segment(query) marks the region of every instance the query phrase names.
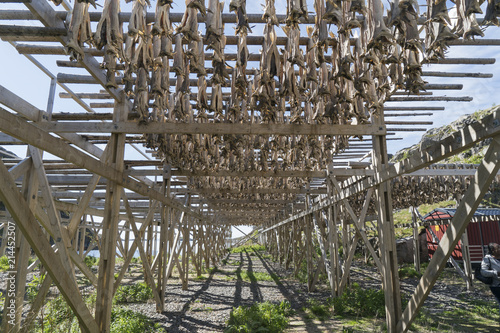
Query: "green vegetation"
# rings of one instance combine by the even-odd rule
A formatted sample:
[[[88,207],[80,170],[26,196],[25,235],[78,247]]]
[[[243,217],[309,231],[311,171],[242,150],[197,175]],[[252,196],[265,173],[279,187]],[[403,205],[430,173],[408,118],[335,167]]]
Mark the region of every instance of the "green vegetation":
[[[447,201],[443,201],[431,204],[423,204],[416,208],[422,216],[430,212],[436,208],[450,207],[454,207],[457,203],[453,200],[449,200]],[[412,223],[412,218],[408,208],[393,212],[394,225],[401,225],[408,224]],[[412,228],[408,227],[409,228],[396,228],[395,231],[396,238],[402,238],[412,236],[413,232]],[[372,234],[375,235],[375,232]]]
[[[416,277],[414,278],[418,278],[422,276],[422,274],[415,270],[414,266],[412,265],[404,265],[404,266],[399,268],[398,272],[399,276],[400,279],[411,278]]]
[[[99,261],[99,258],[92,256],[86,256],[84,259],[84,263],[85,263],[87,267],[91,269],[94,266],[98,265]]]
[[[261,245],[253,244],[255,245],[246,245],[230,249],[230,253],[238,253],[255,251],[256,252],[265,251],[265,246]]]
[[[80,333],[80,328],[78,322],[71,309],[61,295],[45,303],[41,314],[34,323],[33,332],[40,333],[53,333],[57,332]],[[152,321],[144,315],[118,307],[112,309],[111,333],[119,333],[123,332],[132,333],[143,333],[166,332],[159,324],[152,322]],[[86,304],[91,308],[95,306],[95,293],[85,299]]]
[[[279,280],[279,278],[276,274],[272,273],[271,274],[260,272],[255,272],[245,271],[241,273],[241,278],[245,281],[275,281]]]
[[[385,316],[385,303],[384,292],[381,290],[367,289],[363,289],[355,282],[350,289],[345,290],[341,297],[330,299],[330,302],[333,306],[335,315],[344,316],[378,317]]]
[[[134,312],[135,311],[124,309],[119,307],[112,310],[111,319],[111,327],[110,332],[115,333],[121,332],[134,333],[144,333],[165,332],[161,325],[152,321],[147,317],[145,315]]]
[[[439,315],[432,315],[427,309],[422,309],[417,316],[411,327],[411,331],[424,332],[491,332],[491,329],[498,326],[498,308],[497,303],[493,301],[487,302],[480,300],[475,300],[472,302],[459,302],[451,309],[440,312]]]
[[[288,301],[282,301],[279,305],[268,302],[254,304],[250,307],[242,306],[235,308],[231,311],[229,320],[227,322],[227,328],[223,331],[226,333],[241,333],[264,332],[269,332],[278,333],[283,332],[288,325],[289,320],[288,317],[294,314]]]
[[[2,271],[2,272],[10,270],[9,264],[7,256],[4,256],[0,257],[0,271]]]
[[[133,285],[128,285],[120,286],[117,290],[114,297],[114,301],[116,304],[129,303],[145,302],[153,297],[152,289],[145,283],[137,283]]]
[[[133,263],[138,264],[142,264],[142,261],[140,257],[133,257],[130,262]]]
[[[315,299],[310,299],[307,303],[307,307],[303,307],[302,309],[306,314],[308,318],[317,319],[321,321],[323,321],[329,318],[330,318],[333,313],[332,311],[331,302],[322,303]]]
[[[47,302],[43,307],[41,316],[35,322],[34,331],[37,332],[49,333],[56,332],[80,332],[78,321],[74,314],[62,295],[61,295]]]
[[[35,299],[38,293],[40,287],[44,279],[45,275],[41,275],[41,276],[34,275],[32,281],[31,281],[27,283],[26,294],[28,301],[33,302]]]

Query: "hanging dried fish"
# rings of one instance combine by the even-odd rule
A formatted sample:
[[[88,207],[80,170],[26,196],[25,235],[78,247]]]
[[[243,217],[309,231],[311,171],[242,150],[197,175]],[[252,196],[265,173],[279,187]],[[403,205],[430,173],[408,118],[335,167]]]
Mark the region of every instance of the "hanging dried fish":
[[[300,31],[298,27],[299,26],[290,28],[288,27],[283,27],[283,29],[287,35],[288,38],[287,41],[288,61],[301,67],[305,66],[304,65],[304,59],[302,51],[299,46],[300,36]]]
[[[224,108],[223,102],[222,89],[220,84],[213,84],[212,86],[211,99],[210,109],[215,112],[215,115],[219,117],[223,117],[223,106]]]
[[[105,54],[107,54],[103,67],[107,69],[107,81],[106,85],[109,87],[117,87],[115,80],[115,76],[116,60],[119,58],[123,58],[123,51],[122,47],[123,43],[122,25],[119,20],[120,6],[120,0],[106,0],[102,15],[97,26],[96,33],[94,34],[94,38],[96,46],[99,49],[105,48]]]
[[[201,14],[205,16],[206,14],[205,0],[186,0],[186,7],[189,8],[193,8],[198,10]]]
[[[373,24],[373,32],[371,40],[368,46],[369,48],[373,47],[381,49],[385,46],[384,45],[392,44],[393,40],[393,36],[389,29],[386,27],[383,16],[383,6],[381,0],[370,0],[369,2],[370,6],[369,10]]]
[[[330,24],[334,24],[338,26],[342,24],[343,13],[342,12],[342,2],[339,0],[326,0],[326,10],[322,17],[322,19],[326,22]]]
[[[307,5],[306,0],[287,0],[287,5],[286,24],[288,25],[297,26],[300,21],[301,18],[307,19],[308,18],[307,9]]]
[[[238,51],[236,65],[236,80],[235,85],[239,96],[245,96],[248,83],[246,76],[246,69],[248,58],[248,50],[246,42],[246,34],[241,34],[238,39]]]
[[[198,31],[197,9],[193,7],[187,7],[182,19],[179,25],[176,29],[177,33],[182,33],[188,41],[196,41],[200,40],[200,37]],[[193,1],[189,0],[187,1]]]
[[[463,36],[464,39],[468,39],[478,36],[484,37],[484,34],[478,24],[476,18],[475,13],[482,13],[479,4],[476,0],[456,0],[456,6],[458,17],[457,24],[454,30],[455,33]]]
[[[279,23],[276,14],[275,6],[274,4],[275,0],[266,0],[266,3],[264,7],[264,13],[262,17],[263,20],[272,25],[278,25]]]
[[[500,24],[497,18],[498,17],[500,16],[500,1],[498,0],[488,0],[486,11],[483,22],[483,26],[485,24],[492,24],[498,26],[500,26]]]
[[[148,74],[145,68],[143,67],[138,69],[137,76],[136,91],[135,93],[134,108],[139,114],[140,117],[139,122],[147,122],[149,115],[149,109]]]
[[[246,11],[246,0],[231,0],[229,6],[229,10],[231,11],[235,11],[237,16],[237,21],[236,34],[246,34],[251,31],[248,21],[248,19]]]
[[[84,43],[91,45],[92,43],[92,34],[88,9],[89,7],[89,3],[84,1],[76,1],[74,6],[68,31],[69,42],[67,48],[71,60],[81,60],[84,56],[83,47]],[[95,3],[93,3],[94,7],[95,9]]]
[[[128,27],[128,33],[130,36],[134,36],[138,34],[143,34],[146,29],[146,0],[135,0],[132,9],[132,11]]]
[[[203,45],[200,37],[199,41],[192,40],[189,44],[187,51],[185,53],[190,62],[190,68],[192,73],[196,73],[199,76],[205,76],[206,74],[205,65],[203,60],[200,55],[200,47],[203,53]]]
[[[277,47],[276,43],[277,37],[273,25],[267,24],[264,28],[264,34],[263,55],[265,59],[263,63],[261,59],[261,68],[267,70],[270,77],[278,76],[278,69],[280,65],[280,56]]]
[[[212,49],[217,52],[221,48],[219,47],[221,36],[222,38],[223,32],[222,18],[221,14],[223,9],[223,4],[217,0],[209,0],[209,6],[206,17],[206,33],[207,49]]]
[[[182,36],[180,35],[176,35],[175,40],[175,48],[174,59],[172,69],[176,74],[176,76],[185,76],[188,74],[185,72],[184,57],[184,50],[182,44]]]

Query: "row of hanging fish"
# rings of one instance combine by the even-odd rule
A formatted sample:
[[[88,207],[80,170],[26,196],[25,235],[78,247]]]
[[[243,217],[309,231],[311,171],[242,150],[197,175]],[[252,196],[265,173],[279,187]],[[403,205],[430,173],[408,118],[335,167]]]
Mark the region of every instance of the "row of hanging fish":
[[[73,59],[83,60],[85,43],[105,51],[102,66],[106,72],[106,87],[119,88],[117,77],[123,75],[123,90],[132,101],[141,122],[196,122],[328,124],[367,124],[372,115],[378,113],[392,93],[400,89],[417,94],[424,89],[425,82],[421,79],[422,65],[425,61],[444,56],[449,41],[461,37],[467,39],[483,35],[475,14],[481,14],[480,2],[476,0],[457,0],[453,9],[447,8],[446,1],[428,1],[423,30],[419,29],[420,7],[416,0],[393,0],[385,13],[381,0],[314,0],[315,23],[310,27],[304,24],[311,12],[304,0],[287,0],[286,18],[282,23],[277,18],[274,0],[266,0],[264,5],[262,42],[259,70],[248,69],[250,53],[247,44],[248,34],[252,33],[245,0],[230,0],[229,9],[236,17],[235,32],[237,36],[236,58],[231,66],[227,61],[225,27],[222,16],[224,3],[217,0],[186,0],[186,9],[180,23],[174,26],[169,18],[173,0],[157,0],[154,22],[147,24],[146,15],[150,3],[146,0],[134,0],[127,33],[123,34],[119,0],[106,0],[95,33],[91,31],[89,5],[97,6],[93,0],[76,0],[68,30],[68,52]],[[324,170],[334,154],[342,152],[348,147],[348,136],[292,137],[216,136],[199,134],[195,135],[147,135],[148,146],[157,150],[167,163],[190,170]],[[482,24],[499,24],[496,1],[489,1]],[[282,29],[287,38],[285,48],[277,48],[277,29]],[[199,15],[204,19],[204,35],[200,32]],[[124,71],[116,70],[119,62],[124,64]]]

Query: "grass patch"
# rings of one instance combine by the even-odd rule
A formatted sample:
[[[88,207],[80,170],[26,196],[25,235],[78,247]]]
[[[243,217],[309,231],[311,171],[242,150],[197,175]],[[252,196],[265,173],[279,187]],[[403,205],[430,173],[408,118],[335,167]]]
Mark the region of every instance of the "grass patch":
[[[152,289],[145,283],[137,283],[132,285],[125,285],[118,288],[114,297],[114,304],[132,303],[145,302],[153,297]]]
[[[265,251],[265,246],[261,245],[257,245],[255,244],[253,245],[246,245],[230,249],[230,253],[238,253],[255,251],[256,252]]]
[[[212,267],[208,269],[208,273],[211,274],[218,273],[216,272],[221,272],[221,270],[217,267]]]
[[[399,278],[401,279],[410,278],[419,278],[423,275],[422,274],[415,270],[416,269],[412,266],[404,266],[398,269]]]
[[[335,315],[342,316],[371,317],[381,317],[385,316],[385,303],[384,292],[381,290],[367,289],[363,289],[355,282],[350,289],[345,290],[341,297],[333,298],[329,301],[333,306]]]
[[[328,302],[326,303],[322,303],[315,299],[309,299],[307,303],[307,307],[303,307],[302,309],[306,314],[307,317],[311,319],[317,319],[321,321],[323,321],[331,317],[332,313],[333,314],[331,306]]]
[[[111,327],[110,332],[115,333],[113,332],[142,333],[166,332],[161,326],[161,325],[152,321],[144,315],[136,312],[118,307],[112,310],[111,319]]]
[[[279,280],[279,277],[275,274],[272,273],[270,274],[265,273],[261,272],[251,272],[245,271],[241,273],[241,276],[242,280],[247,281],[274,281]]]
[[[290,304],[286,301],[283,301],[279,304],[275,304],[268,302],[260,303],[256,303],[249,307],[242,306],[235,308],[231,311],[229,320],[227,322],[227,328],[223,331],[226,333],[240,333],[263,332],[270,332],[279,333],[284,331],[288,325],[289,321],[288,317],[293,314]]]

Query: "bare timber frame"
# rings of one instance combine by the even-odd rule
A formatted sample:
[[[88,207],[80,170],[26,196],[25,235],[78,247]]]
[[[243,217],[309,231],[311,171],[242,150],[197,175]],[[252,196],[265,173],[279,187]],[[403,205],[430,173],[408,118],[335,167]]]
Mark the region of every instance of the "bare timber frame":
[[[500,108],[492,108],[487,115],[414,152],[398,163],[389,163],[387,147],[401,132],[425,130],[433,122],[408,118],[438,114],[444,106],[419,106],[420,101],[470,101],[474,96],[439,96],[434,93],[462,89],[462,83],[426,83],[424,77],[490,79],[492,74],[422,70],[424,64],[494,65],[495,59],[445,58],[445,49],[455,46],[500,46],[500,40],[484,39],[479,25],[498,24],[496,8],[488,5],[484,17],[475,18],[478,10],[459,0],[457,24],[449,26],[447,7],[441,8],[433,1],[391,1],[391,11],[385,12],[381,0],[353,1],[314,0],[312,12],[304,0],[288,0],[286,9],[275,8],[274,0],[266,0],[263,13],[247,13],[246,0],[230,1],[228,14],[219,0],[186,0],[185,13],[170,13],[172,0],[157,1],[155,13],[147,13],[147,0],[133,0],[132,13],[120,11],[120,0],[100,0],[104,10],[88,10],[92,1],[62,2],[62,9],[45,0],[23,1],[24,9],[0,9],[0,37],[51,78],[47,110],[41,110],[0,84],[0,146],[26,146],[26,158],[6,154],[0,161],[0,200],[7,210],[0,212],[0,223],[14,221],[17,227],[16,270],[16,300],[19,305],[13,325],[3,318],[1,330],[28,332],[53,282],[74,312],[83,332],[109,332],[112,300],[136,251],[141,256],[146,283],[152,287],[157,311],[165,311],[167,281],[176,266],[184,289],[189,288],[188,274],[191,263],[197,273],[219,263],[227,248],[252,239],[264,245],[283,266],[298,271],[305,260],[308,290],[314,290],[322,271],[327,274],[333,297],[340,297],[349,283],[349,273],[359,241],[379,271],[385,295],[387,331],[406,333],[491,183],[498,181],[500,144]],[[439,182],[441,191],[429,191],[428,198],[461,197],[455,216],[408,304],[401,304],[392,209],[418,205],[423,199],[414,194],[416,179],[430,189]],[[25,320],[21,317],[26,274],[30,247],[48,274]],[[492,141],[480,165],[448,167],[438,163],[487,139]],[[91,245],[99,248],[101,258],[97,276],[84,265],[84,238],[89,227],[99,236]],[[98,290],[95,314],[90,313],[79,291],[74,269],[80,270]],[[57,84],[62,90],[59,99],[72,98],[83,110],[53,113]],[[257,230],[233,242],[231,228],[252,224]],[[49,54],[63,73],[54,74],[34,57]],[[380,247],[376,250],[366,232],[371,228],[378,236]],[[115,277],[115,257],[122,256],[124,264]],[[12,24],[17,22],[39,21],[39,26]],[[417,17],[418,7],[427,8],[426,17]],[[127,152],[130,148],[140,157],[131,159]],[[236,36],[226,33],[235,25]],[[45,151],[58,159],[43,158]],[[70,214],[63,220],[60,211]]]

